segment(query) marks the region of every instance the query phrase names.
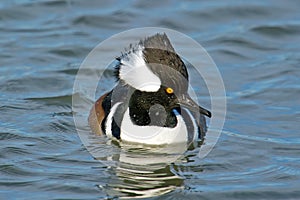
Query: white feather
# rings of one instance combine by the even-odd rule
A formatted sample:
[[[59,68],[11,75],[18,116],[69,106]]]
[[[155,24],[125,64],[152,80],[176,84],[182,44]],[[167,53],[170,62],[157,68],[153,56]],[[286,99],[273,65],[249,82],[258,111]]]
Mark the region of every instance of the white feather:
[[[115,112],[118,107],[122,102],[119,102],[115,104],[114,105],[111,109],[109,114],[107,118],[107,121],[105,125],[106,127],[105,126],[106,130],[105,128],[106,132],[106,135],[112,138],[113,137],[112,130],[112,124],[113,116]]]
[[[187,128],[181,115],[177,115],[176,114],[178,123],[177,124],[174,128],[165,127],[151,126],[140,126],[133,124],[130,118],[129,114],[129,110],[128,108],[124,115],[121,126],[121,139],[125,141],[140,143],[152,145],[160,145],[167,144],[180,143],[187,142],[188,138]]]
[[[188,114],[192,122],[194,131],[193,136],[193,141],[196,141],[199,136],[198,133],[199,135],[198,131],[198,127],[194,117],[193,116],[190,111],[191,110],[189,110],[185,108],[182,109],[186,109],[185,110]]]
[[[146,63],[145,62],[143,54],[143,49],[140,45],[135,51],[133,51],[120,60],[121,64],[119,75],[120,79],[124,80],[127,84],[141,91],[154,92],[158,91],[161,85],[161,82],[159,78],[148,68]]]

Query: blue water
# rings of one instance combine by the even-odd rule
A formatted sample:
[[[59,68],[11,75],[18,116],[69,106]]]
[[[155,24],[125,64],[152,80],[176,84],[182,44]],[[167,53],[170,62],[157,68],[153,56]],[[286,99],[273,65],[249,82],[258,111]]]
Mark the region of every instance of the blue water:
[[[299,132],[300,112],[300,69],[300,4],[296,1],[200,1],[183,2],[179,1],[125,1],[121,2],[105,1],[22,0],[18,1],[2,0],[0,6],[0,199],[98,199],[126,197],[148,196],[152,199],[300,199],[299,181],[300,177],[300,136]],[[106,138],[97,139],[100,155],[97,159],[91,155],[78,136],[73,119],[72,104],[73,84],[80,65],[91,50],[102,41],[119,32],[145,26],[162,27],[177,30],[196,40],[206,49],[217,65],[223,78],[227,96],[227,112],[225,124],[218,142],[208,156],[202,159],[197,156],[199,149],[190,150],[180,155],[174,155],[175,161],[149,165],[140,165],[134,162],[156,158],[170,158],[163,154],[150,153],[145,149],[137,147],[134,151],[128,151],[126,147],[113,144]],[[201,94],[205,105],[209,97],[205,89]],[[112,86],[108,83],[100,89],[99,94],[107,90]],[[121,47],[116,56],[125,48]]]

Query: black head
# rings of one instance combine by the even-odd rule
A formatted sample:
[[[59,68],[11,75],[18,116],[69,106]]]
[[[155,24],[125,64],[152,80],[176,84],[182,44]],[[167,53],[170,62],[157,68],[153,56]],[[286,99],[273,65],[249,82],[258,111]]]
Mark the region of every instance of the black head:
[[[188,73],[185,65],[181,58],[177,55],[166,34],[157,34],[140,42],[137,47],[133,49],[128,53],[119,58],[120,64],[117,73],[118,77],[123,84],[127,85],[133,89],[133,92],[129,101],[130,115],[134,123],[138,125],[151,125],[173,127],[177,124],[176,114],[180,114],[182,106],[192,111],[211,117],[211,113],[207,110],[196,104],[188,94]]]

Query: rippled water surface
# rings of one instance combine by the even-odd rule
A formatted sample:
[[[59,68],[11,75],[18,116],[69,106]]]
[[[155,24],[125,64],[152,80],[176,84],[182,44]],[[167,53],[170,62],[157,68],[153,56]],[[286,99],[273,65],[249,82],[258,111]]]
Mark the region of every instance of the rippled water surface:
[[[187,2],[175,1],[130,1],[28,0],[0,1],[0,199],[99,199],[125,197],[151,197],[155,199],[300,199],[299,181],[300,177],[300,136],[299,132],[300,112],[300,69],[300,3],[296,1],[191,1]],[[216,63],[222,75],[226,89],[227,99],[227,113],[225,125],[220,138],[212,152],[202,160],[197,156],[199,148],[182,153],[180,146],[152,150],[139,146],[113,144],[105,138],[95,138],[86,131],[88,136],[96,144],[93,149],[100,156],[94,157],[88,152],[78,136],[73,120],[72,103],[73,86],[77,70],[86,56],[97,44],[115,34],[128,29],[147,26],[154,26],[174,29],[188,35],[200,43],[208,52]],[[209,97],[206,90],[202,90],[199,100],[204,106],[209,106]],[[124,48],[112,43],[112,49],[121,49],[114,54],[118,56]],[[99,93],[106,91],[112,85],[108,82]]]

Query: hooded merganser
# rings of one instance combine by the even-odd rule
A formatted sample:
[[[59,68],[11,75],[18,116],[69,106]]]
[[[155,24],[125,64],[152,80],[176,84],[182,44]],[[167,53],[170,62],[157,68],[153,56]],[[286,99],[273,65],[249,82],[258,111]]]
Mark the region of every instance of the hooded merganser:
[[[104,134],[110,137],[125,141],[154,145],[158,145],[185,142],[189,143],[198,139],[202,139],[206,131],[206,123],[205,116],[211,117],[211,113],[194,102],[188,93],[188,71],[182,59],[178,56],[165,33],[161,34],[157,34],[140,41],[136,46],[130,46],[129,50],[121,56],[116,59],[118,63],[116,67],[115,73],[118,82],[114,89],[100,97],[95,103],[90,112],[89,119],[89,124],[93,132],[99,134]]]

